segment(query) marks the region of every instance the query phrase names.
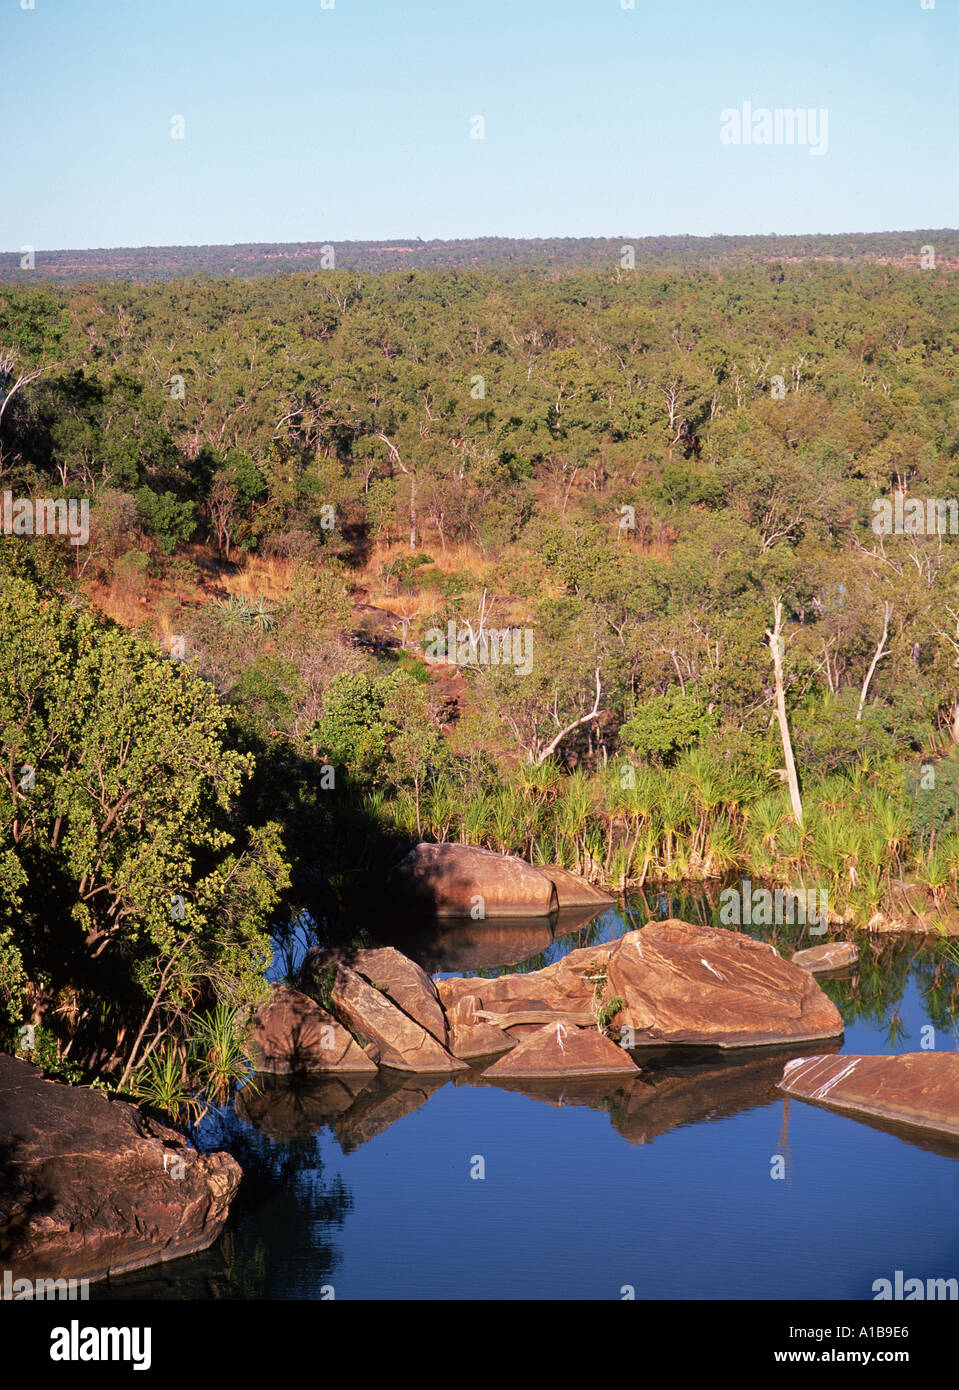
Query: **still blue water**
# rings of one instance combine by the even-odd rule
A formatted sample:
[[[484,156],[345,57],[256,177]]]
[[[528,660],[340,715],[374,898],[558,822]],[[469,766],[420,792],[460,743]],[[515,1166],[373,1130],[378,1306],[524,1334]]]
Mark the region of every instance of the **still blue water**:
[[[230,1113],[208,1122],[203,1141],[231,1147],[249,1175],[226,1235],[208,1252],[97,1286],[92,1297],[359,1299],[620,1299],[630,1286],[638,1299],[871,1299],[873,1281],[895,1275],[959,1278],[959,1151],[935,1150],[893,1133],[777,1095],[775,1084],[793,1050],[635,1054],[644,1074],[639,1082],[537,1083],[518,1093],[479,1082],[473,1071],[452,1081],[388,1075],[352,1097],[336,1083],[267,1087],[254,1101],[256,1126]],[[920,1050],[923,1025],[933,1025],[936,1048],[956,1050],[951,1011],[957,995],[957,965],[936,946],[892,940],[868,947],[850,978],[823,982],[847,1022],[842,1052],[883,1053]],[[576,932],[544,945],[542,924],[491,925],[492,948],[513,957],[506,968],[537,968],[574,947],[612,938],[664,910],[654,900],[606,912]],[[443,958],[442,941],[402,943],[431,967],[489,959],[480,926],[471,925]],[[801,944],[798,930],[753,928],[784,951]],[[525,932],[536,953],[531,963],[521,961]]]

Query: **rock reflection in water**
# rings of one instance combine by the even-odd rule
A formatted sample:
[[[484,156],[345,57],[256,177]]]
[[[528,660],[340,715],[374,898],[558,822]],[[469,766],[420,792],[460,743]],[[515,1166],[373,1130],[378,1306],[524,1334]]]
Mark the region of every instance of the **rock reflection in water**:
[[[838,1042],[824,1048],[822,1043],[787,1049],[761,1049],[732,1059],[704,1050],[692,1057],[678,1055],[676,1049],[642,1053],[642,1074],[626,1079],[605,1077],[494,1081],[481,1075],[492,1059],[482,1059],[451,1084],[478,1087],[495,1086],[552,1106],[583,1106],[608,1113],[613,1127],[630,1143],[646,1143],[676,1128],[727,1117],[744,1110],[781,1099],[777,1087],[786,1061],[805,1052],[839,1051]],[[415,1076],[383,1069],[376,1077],[324,1079],[298,1084],[281,1077],[261,1077],[261,1092],[237,1103],[238,1114],[275,1142],[288,1142],[329,1126],[344,1155],[382,1134],[391,1125],[425,1104],[437,1090],[451,1082],[445,1077]]]
[[[451,921],[423,924],[422,920],[409,919],[396,924],[390,934],[390,942],[430,974],[459,974],[508,968],[543,955],[556,942],[593,922],[601,913],[595,909],[574,908],[555,914],[550,918],[499,919],[494,921],[476,922]]]
[[[343,1153],[348,1154],[385,1131],[395,1122],[422,1106],[449,1078],[445,1076],[416,1076],[383,1068],[375,1075],[324,1077],[298,1081],[270,1075],[256,1077],[257,1093],[247,1086],[237,1097],[236,1108],[238,1116],[276,1143],[283,1144],[315,1134],[326,1126],[330,1127]]]

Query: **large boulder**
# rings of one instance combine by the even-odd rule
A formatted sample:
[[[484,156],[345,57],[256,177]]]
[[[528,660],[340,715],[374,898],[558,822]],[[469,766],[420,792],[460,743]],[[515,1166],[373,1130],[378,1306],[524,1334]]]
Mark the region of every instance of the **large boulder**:
[[[633,1030],[633,1044],[705,1044],[728,1048],[799,1042],[837,1037],[843,1033],[842,1017],[808,971],[782,959],[770,945],[738,932],[666,919],[624,935],[609,958],[603,1001],[608,1007],[617,997],[625,1002],[610,1021]]]
[[[858,948],[853,942],[834,941],[799,950],[790,957],[791,962],[814,974],[828,973],[849,967],[858,960]]]
[[[99,1279],[203,1250],[219,1237],[243,1173],[227,1153],[200,1154],[181,1134],[147,1117],[136,1105],[85,1087],[72,1087],[44,1079],[38,1067],[0,1053],[0,1263],[12,1269],[17,1277]]]
[[[629,1054],[594,1028],[569,1027],[551,1023],[538,1029],[483,1072],[483,1078],[490,1080],[567,1076],[571,1077],[637,1075],[639,1070]]]
[[[458,1060],[432,1034],[395,1004],[386,994],[365,980],[359,972],[341,962],[337,964],[330,995],[332,1008],[357,1038],[371,1044],[370,1053],[378,1064],[399,1070],[427,1074],[447,1073],[466,1069],[466,1063]]]
[[[315,987],[326,971],[340,963],[346,964],[376,989],[382,992],[405,1013],[436,1039],[442,1046],[446,1045],[446,1019],[434,985],[421,967],[393,947],[375,949],[333,950],[317,947],[307,953],[302,967],[301,982],[307,991]]]
[[[411,908],[439,917],[471,917],[476,920],[500,917],[546,917],[558,908],[557,892],[550,878],[521,859],[459,844],[436,844],[424,842],[417,845],[389,874],[386,885],[389,893]]]
[[[345,1028],[304,993],[283,985],[274,988],[272,997],[257,1009],[251,1021],[250,1036],[256,1050],[256,1071],[280,1075],[291,1075],[316,1072],[373,1073],[378,1069]]]
[[[819,1055],[794,1059],[786,1065],[779,1087],[786,1095],[856,1117],[864,1117],[959,1140],[959,1053],[930,1051],[893,1056]]]

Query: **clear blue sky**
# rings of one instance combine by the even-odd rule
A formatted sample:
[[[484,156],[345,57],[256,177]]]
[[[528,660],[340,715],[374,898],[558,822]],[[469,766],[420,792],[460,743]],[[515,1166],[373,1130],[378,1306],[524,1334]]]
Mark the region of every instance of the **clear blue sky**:
[[[630,11],[618,0],[339,0],[328,10],[317,0],[35,0],[34,10],[0,0],[0,109],[6,149],[0,194],[0,249],[352,239],[870,231],[959,225],[959,0],[937,0],[932,10],[913,0],[637,0]],[[828,109],[829,152],[817,158],[805,147],[722,145],[719,112],[749,100],[754,106]],[[177,114],[185,119],[185,140],[171,140],[170,121]],[[470,140],[470,120],[485,117],[486,139]]]

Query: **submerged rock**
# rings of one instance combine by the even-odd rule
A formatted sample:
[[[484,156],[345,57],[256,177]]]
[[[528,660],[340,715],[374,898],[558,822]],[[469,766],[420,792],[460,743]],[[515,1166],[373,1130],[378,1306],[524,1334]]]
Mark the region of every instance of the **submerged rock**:
[[[521,859],[462,844],[436,844],[424,842],[418,845],[389,873],[386,889],[411,907],[438,917],[464,917],[479,920],[496,917],[546,917],[558,909],[557,891],[550,878]]]
[[[843,1113],[959,1139],[959,1053],[920,1052],[894,1056],[834,1055],[797,1058],[787,1064],[778,1088],[787,1095]]]
[[[0,1053],[0,1260],[19,1277],[99,1279],[204,1250],[220,1236],[242,1175],[239,1164],[227,1153],[200,1154],[181,1134],[147,1117],[136,1105],[85,1087],[73,1087],[44,1079],[38,1067]]]
[[[858,948],[854,943],[837,941],[818,945],[795,952],[790,958],[791,962],[814,974],[829,972],[846,968],[858,961]]]

